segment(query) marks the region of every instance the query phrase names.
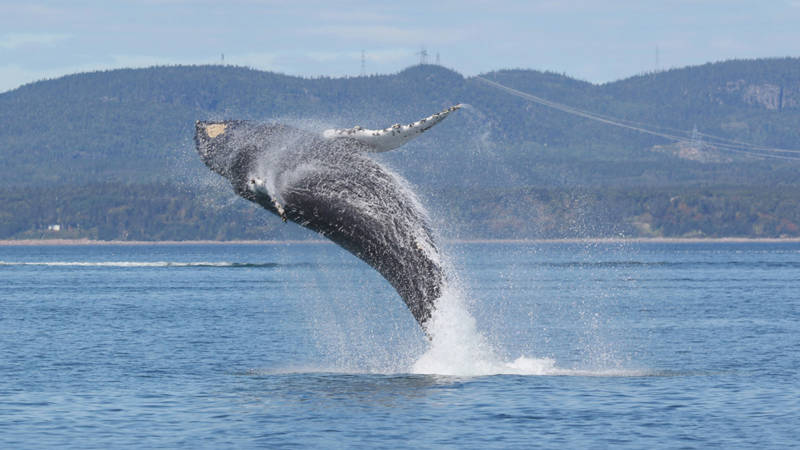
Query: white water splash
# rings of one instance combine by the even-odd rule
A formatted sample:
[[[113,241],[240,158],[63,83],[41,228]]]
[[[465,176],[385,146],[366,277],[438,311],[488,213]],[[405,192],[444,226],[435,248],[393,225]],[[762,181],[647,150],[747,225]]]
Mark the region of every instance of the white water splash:
[[[462,293],[452,287],[447,289],[440,299],[428,325],[428,330],[431,337],[430,348],[412,365],[411,373],[462,376],[477,376],[499,374],[546,374],[555,369],[555,361],[548,358],[539,359],[522,357],[510,362],[503,361],[489,341],[476,327],[476,322],[464,304]]]
[[[647,370],[613,369],[598,369],[594,370],[563,368],[557,367],[554,358],[537,358],[523,355],[513,360],[504,360],[487,337],[478,330],[475,319],[469,312],[462,293],[452,287],[447,289],[437,304],[437,307],[428,325],[431,341],[428,349],[410,368],[410,373],[453,376],[524,375],[625,377],[652,376],[653,372]]]

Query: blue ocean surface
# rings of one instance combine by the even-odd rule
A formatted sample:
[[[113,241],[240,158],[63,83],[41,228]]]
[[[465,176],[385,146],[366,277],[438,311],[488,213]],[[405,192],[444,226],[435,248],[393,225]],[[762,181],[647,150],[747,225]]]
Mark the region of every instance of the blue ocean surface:
[[[0,246],[0,448],[304,447],[597,448],[785,448],[800,445],[800,243],[621,244],[507,243],[449,245],[452,286],[434,326],[433,340],[424,335],[394,290],[374,270],[332,244],[274,245]]]

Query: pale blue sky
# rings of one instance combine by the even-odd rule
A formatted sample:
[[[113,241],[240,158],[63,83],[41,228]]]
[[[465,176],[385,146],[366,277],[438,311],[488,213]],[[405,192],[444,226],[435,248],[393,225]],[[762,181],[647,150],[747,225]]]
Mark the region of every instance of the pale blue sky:
[[[287,2],[257,0],[198,0],[84,1],[0,0],[0,93],[39,79],[92,70],[171,64],[219,63],[224,52],[225,63],[304,76],[328,75],[333,76],[360,75],[362,50],[366,51],[366,73],[393,73],[418,62],[420,48],[427,48],[432,63],[438,51],[442,64],[468,76],[503,68],[527,68],[556,71],[593,82],[611,81],[655,69],[657,47],[659,69],[737,58],[800,56],[800,0],[741,1],[737,0],[587,1],[579,0],[485,1],[481,0],[435,1],[397,0],[393,1]]]

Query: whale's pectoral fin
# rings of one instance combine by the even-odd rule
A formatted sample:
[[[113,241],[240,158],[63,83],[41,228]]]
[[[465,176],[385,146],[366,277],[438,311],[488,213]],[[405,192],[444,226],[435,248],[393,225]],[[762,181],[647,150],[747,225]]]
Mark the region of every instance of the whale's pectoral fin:
[[[359,126],[346,129],[328,129],[323,132],[323,137],[327,139],[350,138],[365,144],[374,152],[385,152],[399,147],[440,122],[444,119],[452,112],[463,107],[460,103],[437,113],[413,123],[406,125],[396,124],[390,127],[380,130],[375,130],[365,129]]]

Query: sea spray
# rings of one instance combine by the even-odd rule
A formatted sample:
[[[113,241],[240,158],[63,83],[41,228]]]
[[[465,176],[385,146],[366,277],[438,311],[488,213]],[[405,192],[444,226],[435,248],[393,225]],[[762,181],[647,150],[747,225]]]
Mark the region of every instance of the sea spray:
[[[511,360],[504,359],[488,337],[478,329],[475,318],[471,315],[466,307],[463,295],[456,289],[447,289],[430,321],[428,330],[431,338],[429,347],[410,368],[410,373],[466,377],[497,375],[513,375],[588,376],[650,376],[654,372],[647,370],[633,370],[618,368],[603,368],[581,369],[557,367],[555,358],[539,358],[523,355]]]
[[[469,311],[468,298],[452,269],[450,269],[450,283],[446,287],[428,324],[427,330],[430,337],[430,343],[427,349],[411,367],[410,372],[418,374],[430,374],[456,376],[482,376],[500,374],[541,375],[558,372],[554,360],[547,358],[533,358],[521,356],[512,361],[507,361],[502,358],[499,351],[487,336],[479,330],[476,319]]]
[[[479,331],[475,319],[468,310],[463,292],[457,287],[449,286],[437,304],[437,308],[428,324],[428,332],[430,336],[430,344],[427,350],[410,368],[410,373],[456,376],[483,376],[501,374],[534,375],[544,375],[563,374],[569,372],[555,367],[555,360],[548,358],[534,358],[521,356],[511,361],[505,361],[499,356],[499,352],[485,335]]]
[[[527,245],[523,247],[483,249],[479,253],[463,252],[453,247],[441,254],[448,271],[448,283],[428,326],[430,340],[426,349],[408,370],[413,373],[471,376],[502,374],[534,375],[634,376],[649,372],[622,368],[632,362],[619,353],[619,347],[625,344],[624,332],[607,329],[606,322],[618,296],[622,294],[620,280],[630,276],[615,269],[614,264],[592,264],[598,257],[624,260],[630,256],[623,247],[601,248],[571,245],[564,253],[553,252],[551,248],[543,251],[537,246]],[[483,254],[489,259],[496,251],[504,254],[501,279],[487,279],[483,277],[471,281],[479,285],[472,288],[459,277],[465,268],[454,269],[449,260],[452,255],[464,257],[477,264],[475,258]],[[576,272],[589,275],[580,283],[568,286],[553,284],[555,274]],[[549,342],[554,331],[557,337],[557,343]]]
[[[496,353],[487,340],[477,329],[475,320],[465,307],[461,293],[457,288],[449,287],[438,301],[434,312],[427,325],[430,338],[430,347],[414,364],[411,369],[412,373],[451,375],[482,375],[492,373],[493,369],[497,364]]]

